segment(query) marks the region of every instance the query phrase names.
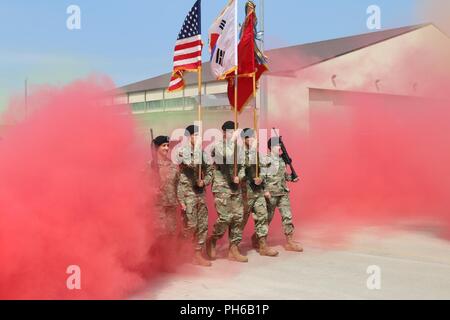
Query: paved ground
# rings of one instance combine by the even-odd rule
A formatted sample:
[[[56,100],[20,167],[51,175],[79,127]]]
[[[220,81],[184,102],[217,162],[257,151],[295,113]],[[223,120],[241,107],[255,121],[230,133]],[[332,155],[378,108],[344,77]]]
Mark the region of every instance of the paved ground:
[[[330,249],[319,248],[312,243],[304,243],[306,253],[298,254],[285,252],[281,247],[277,247],[281,253],[279,258],[263,258],[253,251],[247,252],[251,263],[244,265],[238,265],[223,259],[216,261],[213,268],[208,269],[186,266],[192,275],[168,275],[163,277],[151,288],[137,296],[138,299],[223,299],[227,300],[240,299],[394,299],[450,299],[450,243],[425,232],[400,232],[385,234],[367,230],[353,237],[349,243]],[[369,290],[366,283],[369,276],[367,268],[373,265],[379,266],[381,270],[381,290]]]

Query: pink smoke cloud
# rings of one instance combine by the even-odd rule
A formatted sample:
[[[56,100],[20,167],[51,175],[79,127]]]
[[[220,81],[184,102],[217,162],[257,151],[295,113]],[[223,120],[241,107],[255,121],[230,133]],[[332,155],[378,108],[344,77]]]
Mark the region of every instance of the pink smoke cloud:
[[[97,77],[73,83],[63,88],[48,87],[37,89],[29,98],[32,109],[27,118],[23,119],[23,106],[18,99],[12,105],[7,116],[15,115],[18,123],[4,132],[0,145],[0,277],[0,299],[100,299],[122,298],[148,284],[148,280],[168,266],[167,261],[176,264],[175,254],[168,244],[158,242],[152,208],[153,190],[151,186],[151,176],[144,174],[149,153],[148,147],[136,137],[136,127],[127,105],[120,110],[101,105],[102,100],[114,87],[109,80]],[[81,268],[81,290],[67,290],[66,281],[70,275],[65,272],[70,264]]]
[[[389,53],[386,64],[393,67],[387,77],[390,82],[389,92],[374,93],[374,86],[371,76],[387,66],[378,64],[384,59],[371,61],[372,66],[366,74],[362,67],[369,59],[365,56],[352,62],[355,70],[344,73],[338,69],[337,73],[360,77],[360,81],[355,81],[352,92],[337,88],[334,103],[326,107],[311,106],[308,112],[300,116],[298,112],[305,97],[299,95],[298,82],[313,83],[337,70],[312,69],[293,80],[281,81],[271,87],[269,94],[281,110],[273,112],[270,124],[280,128],[301,176],[301,183],[290,185],[293,211],[299,234],[317,228],[323,230],[322,240],[335,240],[349,237],[356,230],[369,226],[398,226],[410,223],[423,227],[430,227],[438,235],[446,238],[450,237],[450,141],[450,98],[448,90],[450,86],[450,72],[449,65],[431,57],[427,48],[405,44],[402,50]],[[405,88],[414,80],[419,80],[418,93],[404,94]],[[449,44],[434,43],[431,49],[445,54]],[[272,232],[280,233],[280,223],[278,218],[272,228]],[[307,118],[309,130],[302,129]],[[362,94],[356,92],[372,92],[372,94]],[[402,92],[398,96],[392,92]]]

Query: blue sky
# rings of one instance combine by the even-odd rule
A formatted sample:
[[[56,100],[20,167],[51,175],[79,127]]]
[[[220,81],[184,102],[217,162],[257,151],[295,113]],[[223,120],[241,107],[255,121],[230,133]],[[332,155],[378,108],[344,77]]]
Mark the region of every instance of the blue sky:
[[[171,71],[171,62],[174,43],[185,16],[195,0],[168,0],[164,1],[148,0],[116,0],[112,1],[100,0],[14,0],[0,0],[0,109],[4,105],[8,95],[21,92],[24,79],[28,76],[30,84],[63,84],[95,72],[110,75],[118,86]],[[422,22],[416,15],[417,0],[265,0],[265,14],[266,47],[270,48],[322,40],[368,32],[366,25],[367,16],[366,10],[369,5],[375,4],[381,7],[383,30]],[[203,30],[205,43],[209,26],[225,4],[227,0],[203,0]],[[72,4],[77,4],[81,9],[82,30],[70,31],[66,28],[67,15],[66,8]],[[240,0],[242,8],[244,1]],[[241,20],[243,14],[241,7]]]

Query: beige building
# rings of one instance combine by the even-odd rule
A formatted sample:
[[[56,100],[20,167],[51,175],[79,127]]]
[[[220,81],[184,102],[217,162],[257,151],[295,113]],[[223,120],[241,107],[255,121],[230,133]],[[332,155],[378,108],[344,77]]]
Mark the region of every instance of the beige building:
[[[259,111],[262,127],[276,125],[278,120],[289,117],[298,121],[300,129],[308,131],[314,121],[312,117],[316,108],[331,107],[339,107],[343,96],[369,94],[394,102],[404,98],[409,99],[416,97],[436,97],[430,95],[430,69],[445,70],[436,66],[448,65],[450,58],[450,38],[431,23],[375,32],[337,39],[266,51],[270,64],[270,72],[263,77],[256,104]],[[195,74],[187,74],[186,79],[187,87],[182,91],[170,94],[166,91],[170,73],[121,87],[121,94],[114,99],[116,104],[130,103],[142,129],[154,128],[158,132],[169,134],[172,129],[183,127],[196,119],[197,78]],[[204,119],[206,127],[218,127],[224,120],[233,119],[233,114],[229,106],[226,93],[227,87],[225,82],[216,81],[210,71],[209,63],[204,63],[203,88]],[[248,107],[239,118],[241,127],[252,126],[252,108]]]

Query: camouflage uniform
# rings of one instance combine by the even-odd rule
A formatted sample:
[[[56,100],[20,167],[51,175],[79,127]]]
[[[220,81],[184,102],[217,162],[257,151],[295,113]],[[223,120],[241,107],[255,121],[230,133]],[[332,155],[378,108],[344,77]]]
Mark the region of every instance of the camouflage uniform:
[[[193,149],[189,144],[180,149],[179,155],[180,165],[180,177],[178,187],[178,201],[186,206],[186,210],[184,214],[185,225],[184,228],[184,233],[185,237],[193,237],[196,241],[196,250],[200,250],[203,248],[207,238],[208,232],[208,211],[206,203],[205,189],[197,187],[199,165],[197,161],[193,162],[196,157]],[[209,168],[203,161],[202,168],[202,173],[205,186],[209,185],[211,182],[211,176]],[[203,160],[205,157],[203,153]]]
[[[216,163],[213,167],[213,172],[212,191],[214,195],[216,210],[218,214],[218,218],[214,226],[214,230],[211,239],[216,240],[221,239],[229,227],[229,241],[231,245],[238,245],[242,240],[242,225],[244,208],[243,207],[243,199],[241,189],[239,185],[235,185],[233,181],[234,173],[234,164],[227,164],[234,156],[234,142],[225,141],[221,141],[214,146],[213,156],[217,159],[223,158],[222,164]],[[238,177],[242,180],[245,176],[245,167],[242,165],[238,165]]]
[[[242,230],[244,230],[250,215],[252,212],[255,225],[255,232],[258,239],[267,237],[269,228],[268,215],[268,210],[265,195],[264,185],[266,181],[266,176],[260,171],[260,177],[263,181],[260,186],[254,185],[254,179],[256,176],[256,165],[251,163],[250,160],[255,163],[254,158],[257,154],[250,154],[250,150],[246,149],[245,154],[245,178],[243,182],[244,206],[244,216],[242,226]]]
[[[289,194],[290,191],[286,183],[292,181],[291,175],[286,172],[286,165],[282,158],[278,156],[270,155],[267,158],[266,177],[265,186],[265,190],[271,193],[271,199],[267,200],[268,210],[268,220],[270,224],[274,216],[275,210],[277,207],[279,210],[281,215],[284,232],[286,236],[292,235],[294,231],[294,226],[292,220],[292,215]]]
[[[157,160],[157,168],[159,176],[159,188],[155,203],[159,214],[159,225],[161,234],[168,235],[175,235],[177,228],[177,188],[179,177],[178,167],[169,160]]]

